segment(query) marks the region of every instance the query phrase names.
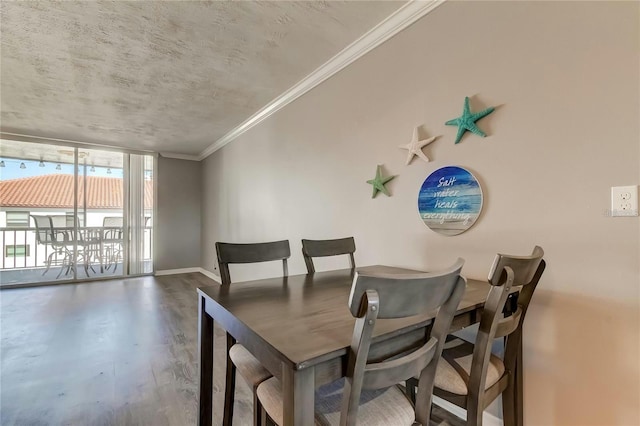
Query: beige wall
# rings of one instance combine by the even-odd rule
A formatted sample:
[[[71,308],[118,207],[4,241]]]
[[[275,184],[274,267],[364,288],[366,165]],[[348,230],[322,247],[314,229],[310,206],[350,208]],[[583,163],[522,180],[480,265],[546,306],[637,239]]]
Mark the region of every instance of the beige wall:
[[[159,156],[158,163],[158,194],[157,198],[158,206],[156,232],[157,237],[155,259],[155,271],[187,268],[200,266],[201,226],[202,165],[200,162],[167,158]]]
[[[640,183],[639,76],[639,3],[449,2],[205,160],[203,171],[203,267],[215,270],[214,241],[251,242],[289,238],[292,245],[291,274],[304,272],[299,239],[356,236],[356,260],[359,265],[380,263],[430,269],[450,264],[458,256],[466,258],[465,275],[476,278],[486,277],[495,252],[527,254],[537,243],[545,249],[548,267],[532,303],[525,328],[525,422],[530,425],[640,425],[639,316],[640,260],[639,218],[608,218],[610,186]],[[416,211],[417,192],[426,175],[444,165],[460,165],[473,171],[484,186],[485,206],[482,217],[470,231],[457,237],[441,237],[424,226]],[[490,136],[484,139],[468,134],[459,145],[453,145],[456,129],[442,124],[461,113],[464,96],[472,96],[473,111],[494,104],[498,109],[479,124]],[[425,124],[426,134],[441,136],[425,150],[433,161],[429,165],[417,160],[405,167],[405,153],[396,147],[409,141],[414,125]],[[371,199],[371,187],[364,182],[374,176],[376,164],[384,164],[387,172],[399,175],[389,186],[393,196]],[[278,265],[232,269],[235,280],[279,274]]]

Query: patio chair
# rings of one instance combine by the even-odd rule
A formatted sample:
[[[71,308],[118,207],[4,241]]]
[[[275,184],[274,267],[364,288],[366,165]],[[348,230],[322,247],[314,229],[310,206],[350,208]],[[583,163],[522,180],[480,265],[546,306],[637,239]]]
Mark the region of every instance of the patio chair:
[[[52,216],[44,215],[30,215],[34,222],[36,229],[36,240],[38,244],[51,247],[52,251],[47,257],[45,262],[46,266],[43,276],[48,272],[52,264],[54,256],[60,255],[64,255],[61,268],[56,278],[59,278],[66,265],[67,271],[65,274],[68,274],[73,264],[73,258],[72,253],[68,247],[70,242],[64,234],[56,232],[54,228]]]
[[[123,231],[124,221],[123,217],[119,216],[117,217],[103,217],[103,226],[102,245],[107,262],[106,263],[105,270],[109,270],[113,264],[113,272],[116,273],[118,262],[122,258],[123,242]]]
[[[80,217],[76,216],[75,222],[72,215],[50,215],[54,235],[58,241],[64,241],[66,244],[70,253],[77,248],[77,254],[76,263],[82,263],[86,274],[89,275],[89,269],[96,272],[91,262],[92,258],[96,256],[102,268],[102,260],[99,251],[99,237],[81,225]]]

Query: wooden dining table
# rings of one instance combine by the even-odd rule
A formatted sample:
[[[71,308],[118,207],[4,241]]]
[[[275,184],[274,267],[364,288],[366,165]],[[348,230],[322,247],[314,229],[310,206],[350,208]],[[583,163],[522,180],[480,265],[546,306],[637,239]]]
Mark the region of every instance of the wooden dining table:
[[[231,284],[227,286],[215,285],[198,288],[199,306],[199,426],[210,426],[212,422],[214,321],[241,343],[275,376],[282,381],[284,411],[284,426],[310,426],[314,424],[314,389],[345,376],[347,351],[350,345],[355,321],[347,307],[354,270],[341,270],[266,279]],[[400,319],[377,320],[369,359],[383,359],[417,346],[427,338],[435,312],[426,315]],[[478,322],[490,287],[487,282],[468,279],[466,289],[451,326],[453,332]],[[518,364],[516,375],[516,420],[522,425],[522,373]],[[356,269],[360,271],[390,273],[414,273],[419,271],[378,265]]]

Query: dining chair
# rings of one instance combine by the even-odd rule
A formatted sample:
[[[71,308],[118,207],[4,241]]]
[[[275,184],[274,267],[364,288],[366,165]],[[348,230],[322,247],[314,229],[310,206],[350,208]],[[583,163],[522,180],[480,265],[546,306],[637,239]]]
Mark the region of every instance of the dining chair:
[[[302,251],[307,270],[309,274],[314,273],[315,269],[312,258],[315,257],[322,257],[349,254],[351,269],[355,269],[354,253],[356,249],[353,236],[348,238],[325,240],[314,240],[302,239]]]
[[[243,346],[237,342],[230,334],[226,332],[226,348],[227,358],[224,412],[223,413],[223,425],[230,426],[232,422],[236,371],[240,374],[251,387],[254,400],[254,425],[261,425],[259,403],[256,392],[258,385],[271,376],[270,372]],[[216,242],[215,247],[223,287],[231,284],[229,269],[229,264],[257,263],[262,262],[281,260],[283,264],[283,276],[288,276],[288,269],[287,260],[290,256],[290,247],[288,239],[282,241],[248,244],[240,244]]]
[[[348,351],[346,377],[316,390],[315,416],[316,424],[327,425],[338,424],[352,426],[358,424],[371,426],[406,425],[429,425],[432,391],[436,368],[454,315],[465,290],[466,280],[459,274],[465,260],[459,258],[454,265],[442,271],[431,273],[399,274],[371,274],[356,272],[352,286],[348,304],[351,315],[356,318],[350,347]],[[429,337],[423,345],[388,359],[368,360],[374,328],[378,320],[400,318],[429,313],[438,310]],[[259,384],[257,392],[265,422],[272,422],[278,425],[283,425],[283,402],[281,381],[274,377]],[[397,384],[414,376],[419,374],[418,403],[414,406]]]
[[[467,414],[467,425],[481,425],[484,409],[502,394],[503,418],[505,424],[516,424],[515,413],[516,396],[515,375],[522,374],[522,366],[516,370],[517,359],[522,341],[522,328],[525,316],[534,291],[546,266],[543,249],[537,245],[530,256],[496,255],[489,274],[489,283],[492,287],[486,299],[474,345],[456,336],[449,336],[436,372],[434,394],[466,410]],[[513,287],[521,287],[517,300],[517,308],[513,314],[505,317],[503,313],[506,300]],[[503,360],[490,351],[495,338],[505,338],[505,350]],[[521,406],[518,411],[522,413]]]

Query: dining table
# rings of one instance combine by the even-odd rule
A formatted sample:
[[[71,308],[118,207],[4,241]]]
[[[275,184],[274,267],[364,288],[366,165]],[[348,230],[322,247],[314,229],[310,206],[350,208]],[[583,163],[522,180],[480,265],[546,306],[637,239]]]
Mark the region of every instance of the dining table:
[[[199,301],[198,349],[199,353],[199,426],[212,425],[213,403],[214,321],[251,352],[271,374],[282,381],[284,426],[310,426],[314,424],[314,392],[316,388],[345,376],[348,351],[351,342],[355,320],[347,307],[352,283],[356,272],[399,274],[421,272],[416,270],[380,265],[272,278],[221,285],[202,286],[197,289]],[[437,313],[432,313],[407,318],[377,320],[368,359],[384,359],[417,347],[428,338],[431,324]],[[479,322],[483,306],[490,288],[487,281],[467,279],[465,292],[452,322],[450,333]],[[522,425],[522,346],[520,345],[515,374],[516,400],[516,425]],[[231,424],[231,419],[225,419],[225,423]]]
[[[100,273],[104,273],[104,268],[109,269],[118,259],[122,252],[123,238],[123,227],[89,226],[77,227],[69,226],[56,226],[51,229],[51,238],[57,247],[62,247],[61,252],[65,254],[62,268],[58,276],[63,272],[64,266],[68,266],[65,275],[70,273],[75,261],[83,266],[88,277],[90,269],[94,271],[93,265],[99,265]],[[78,256],[72,255],[77,250]]]

